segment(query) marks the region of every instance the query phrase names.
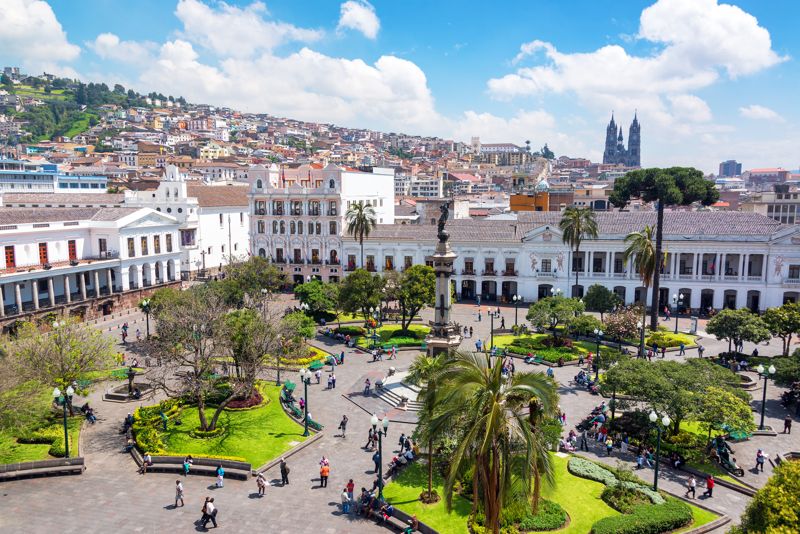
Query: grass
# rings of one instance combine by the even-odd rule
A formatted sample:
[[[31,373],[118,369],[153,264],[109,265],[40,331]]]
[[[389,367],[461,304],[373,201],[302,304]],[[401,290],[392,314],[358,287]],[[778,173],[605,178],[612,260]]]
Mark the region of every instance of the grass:
[[[52,444],[46,443],[37,443],[33,444],[21,443],[17,441],[17,432],[10,429],[2,429],[0,433],[0,464],[36,461],[56,458],[49,453]],[[80,431],[84,418],[81,414],[68,418],[68,425],[70,441],[70,456],[76,458],[79,454],[78,448]],[[54,428],[63,443],[63,416],[54,413],[52,419],[48,421],[47,428]]]
[[[89,129],[90,125],[89,126],[90,118],[93,116],[84,112],[80,117],[80,118],[73,122],[70,127],[63,135],[71,138],[75,136],[80,134]]]
[[[406,346],[420,346],[423,342],[426,335],[430,332],[430,328],[422,325],[411,324],[407,330],[414,334],[413,337],[409,336],[394,336],[402,329],[401,325],[385,325],[377,329],[377,334],[380,339],[376,340],[377,345],[388,344],[395,344],[399,347]],[[372,339],[368,336],[363,336],[356,339],[356,345],[366,348],[372,345]]]
[[[301,442],[307,439],[302,436],[303,428],[288,416],[281,407],[279,400],[280,387],[264,383],[261,387],[262,394],[269,400],[267,404],[255,409],[238,411],[226,410],[220,415],[218,424],[226,428],[226,432],[222,436],[206,439],[196,439],[190,436],[190,432],[199,427],[199,418],[197,409],[193,406],[184,408],[181,418],[182,422],[180,426],[170,425],[162,437],[167,453],[180,455],[189,454],[200,456],[207,454],[219,456],[234,456],[243,457],[255,467],[263,464],[279,456],[295,445],[291,442]],[[207,410],[206,415],[210,418],[213,414],[213,410]]]
[[[420,493],[427,490],[427,464],[421,460],[408,465],[384,490],[384,497],[399,509],[411,515],[416,514],[419,520],[433,528],[442,534],[463,534],[467,532],[467,522],[471,508],[471,502],[460,496],[454,496],[452,513],[447,512],[443,496],[443,479],[434,472],[434,488],[442,498],[437,503],[429,505],[419,501]]]
[[[692,511],[693,520],[691,524],[676,531],[674,531],[674,534],[678,534],[689,531],[716,520],[719,516],[716,514],[707,510],[700,508],[689,503],[688,503]]]
[[[500,349],[513,346],[519,349],[516,352],[523,355],[529,352],[541,357],[548,361],[555,363],[561,356],[566,361],[577,360],[582,353],[585,357],[589,352],[594,353],[597,347],[595,343],[587,341],[573,341],[572,349],[546,347],[542,345],[543,341],[552,336],[549,334],[531,334],[522,336],[506,335],[494,336],[494,345]],[[611,352],[617,353],[617,350],[608,346],[601,346],[602,355]],[[533,344],[533,348],[525,348],[529,344]]]

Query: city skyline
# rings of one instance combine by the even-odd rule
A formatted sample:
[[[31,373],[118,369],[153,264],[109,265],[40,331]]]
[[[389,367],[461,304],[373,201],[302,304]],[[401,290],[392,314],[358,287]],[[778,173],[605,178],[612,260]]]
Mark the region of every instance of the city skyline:
[[[619,117],[632,117],[635,110],[643,126],[642,166],[692,165],[713,173],[721,160],[737,159],[747,168],[782,166],[796,169],[795,148],[800,137],[795,127],[797,110],[788,105],[798,42],[788,22],[800,8],[789,2],[770,3],[663,0],[624,4],[581,2],[578,9],[560,9],[554,4],[520,7],[498,4],[479,13],[447,3],[430,6],[376,2],[313,3],[301,9],[282,2],[142,2],[130,5],[117,2],[88,2],[81,11],[65,1],[11,0],[0,21],[9,31],[0,36],[0,59],[4,65],[19,65],[32,74],[42,71],[184,97],[191,101],[338,125],[443,137],[465,142],[477,135],[485,142],[546,143],[558,154],[602,160],[602,132],[612,111]]]

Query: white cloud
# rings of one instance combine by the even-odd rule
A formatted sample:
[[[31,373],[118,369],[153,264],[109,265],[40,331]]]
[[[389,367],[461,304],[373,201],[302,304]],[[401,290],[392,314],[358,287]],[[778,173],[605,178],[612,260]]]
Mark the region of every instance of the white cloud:
[[[676,119],[685,121],[701,123],[710,121],[712,118],[712,113],[707,103],[699,97],[689,94],[680,94],[676,95],[668,95],[667,98],[671,105],[672,114]]]
[[[136,64],[145,62],[150,60],[152,52],[158,49],[157,44],[151,42],[123,41],[116,35],[112,33],[102,33],[96,37],[94,41],[86,43],[87,47],[94,51],[98,56],[104,59],[110,59],[123,62],[128,62]]]
[[[319,30],[300,28],[291,24],[264,19],[264,15],[268,15],[265,4],[259,1],[254,2],[242,8],[219,2],[217,10],[198,0],[179,0],[175,13],[184,26],[181,37],[185,40],[206,48],[223,57],[250,57],[260,52],[268,52],[280,45],[289,42],[312,42],[322,38],[323,32]]]
[[[0,54],[9,59],[13,59],[30,68],[48,67],[50,72],[58,70],[57,63],[76,59],[80,53],[80,47],[69,42],[67,36],[49,4],[41,0],[3,0],[0,12]]]
[[[751,104],[751,105],[740,107],[739,110],[740,115],[749,119],[774,121],[779,122],[784,122],[784,118],[772,109],[756,104]]]
[[[373,6],[365,0],[349,0],[341,4],[340,9],[340,15],[337,30],[348,29],[352,29],[362,33],[367,38],[372,39],[376,39],[380,26],[380,22],[376,14]]]

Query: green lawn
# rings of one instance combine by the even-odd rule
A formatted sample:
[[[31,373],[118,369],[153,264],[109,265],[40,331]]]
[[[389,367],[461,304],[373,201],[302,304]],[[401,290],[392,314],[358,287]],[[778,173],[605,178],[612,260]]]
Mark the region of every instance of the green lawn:
[[[89,129],[90,125],[89,126],[90,119],[93,115],[86,113],[82,113],[79,119],[73,122],[70,127],[63,135],[71,138],[75,136],[80,134]]]
[[[399,347],[406,346],[418,346],[422,344],[426,335],[431,331],[429,327],[417,324],[411,324],[407,330],[413,332],[414,336],[397,336],[393,337],[397,332],[401,330],[401,325],[396,324],[394,325],[385,325],[377,329],[377,334],[379,338],[375,343],[379,345],[386,344],[395,344]],[[357,338],[356,343],[360,347],[365,348],[371,346],[372,342],[370,335]]]
[[[384,497],[399,509],[411,515],[416,514],[420,521],[430,526],[442,534],[465,534],[467,530],[467,522],[471,507],[471,502],[461,496],[454,496],[452,513],[448,513],[443,499],[432,505],[425,504],[418,500],[420,493],[427,490],[427,465],[423,459],[406,467],[394,481],[386,486],[384,490]],[[434,487],[438,494],[443,498],[443,480],[434,473]]]
[[[17,441],[17,433],[12,430],[5,429],[0,431],[0,464],[23,462],[52,459],[56,457],[50,454],[51,443],[21,443]],[[85,417],[77,415],[68,419],[70,442],[70,456],[76,458],[79,454],[78,447],[80,430]],[[58,438],[59,443],[63,443],[63,417],[54,414],[47,429],[51,433]]]
[[[190,454],[200,456],[207,454],[218,456],[232,456],[244,458],[255,467],[259,466],[279,456],[291,448],[298,442],[304,441],[303,428],[286,414],[280,406],[279,397],[280,387],[263,383],[261,390],[269,400],[269,404],[250,410],[226,410],[220,416],[218,424],[228,429],[223,436],[206,439],[195,439],[188,434],[199,427],[199,417],[196,407],[188,406],[183,409],[180,426],[170,425],[167,432],[162,435],[167,454],[185,455]],[[206,413],[208,418],[212,417],[213,413],[209,408]]]
[[[567,361],[577,360],[582,353],[585,357],[589,352],[595,353],[597,347],[595,343],[588,341],[573,341],[572,349],[544,347],[541,342],[552,335],[550,334],[530,334],[521,336],[507,335],[499,335],[494,337],[494,342],[495,346],[501,349],[513,346],[510,351],[522,355],[526,354],[529,352],[541,357],[550,362],[555,363],[562,357]],[[612,348],[608,346],[601,346],[602,354],[618,353],[617,348]]]

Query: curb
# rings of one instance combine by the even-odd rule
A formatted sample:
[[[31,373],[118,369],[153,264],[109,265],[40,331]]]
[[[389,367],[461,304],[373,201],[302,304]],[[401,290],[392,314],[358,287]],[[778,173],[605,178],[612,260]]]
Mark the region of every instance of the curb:
[[[280,456],[255,469],[253,469],[251,474],[254,476],[259,473],[263,473],[273,468],[280,463],[281,458],[285,459],[289,458],[323,437],[325,431],[320,431],[305,441],[297,445],[296,446]]]

